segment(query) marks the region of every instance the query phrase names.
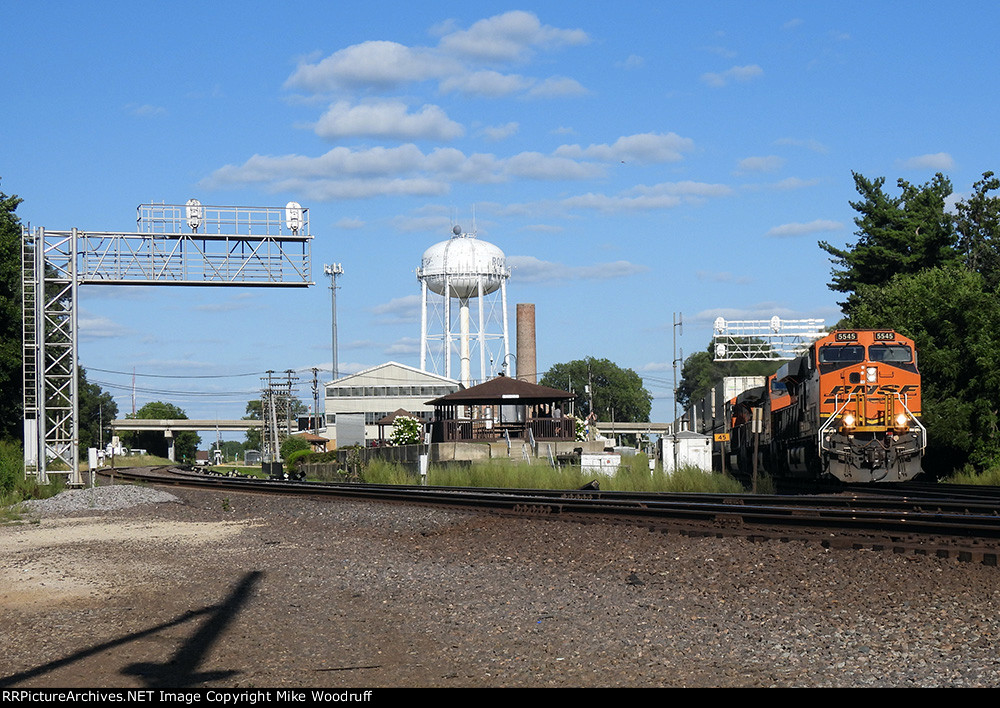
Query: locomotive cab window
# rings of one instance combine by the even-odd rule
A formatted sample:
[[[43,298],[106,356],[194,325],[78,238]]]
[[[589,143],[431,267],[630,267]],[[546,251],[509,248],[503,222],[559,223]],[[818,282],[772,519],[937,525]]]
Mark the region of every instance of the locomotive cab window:
[[[912,350],[910,346],[906,345],[870,345],[868,351],[870,360],[876,362],[901,363],[910,363],[912,360]]]
[[[820,348],[819,355],[819,364],[842,363],[850,363],[863,361],[865,356],[865,350],[864,346],[856,345],[828,345]]]

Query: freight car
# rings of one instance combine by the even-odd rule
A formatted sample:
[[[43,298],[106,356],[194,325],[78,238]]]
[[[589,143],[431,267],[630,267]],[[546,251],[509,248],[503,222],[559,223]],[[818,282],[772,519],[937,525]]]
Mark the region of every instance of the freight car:
[[[728,403],[731,463],[744,477],[751,474],[755,463],[774,477],[835,478],[845,482],[894,482],[910,480],[920,473],[926,442],[926,429],[921,422],[921,386],[913,340],[890,330],[836,330],[814,342],[805,354],[785,364],[761,386],[744,391]]]

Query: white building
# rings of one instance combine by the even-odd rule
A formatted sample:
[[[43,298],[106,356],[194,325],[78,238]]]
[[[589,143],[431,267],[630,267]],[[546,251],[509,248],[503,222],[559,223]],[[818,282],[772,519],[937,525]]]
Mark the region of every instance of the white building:
[[[378,437],[377,421],[401,408],[428,419],[434,410],[426,402],[459,390],[459,381],[396,362],[387,362],[351,375],[345,376],[325,385],[325,412],[328,437],[336,440],[336,415],[341,414],[364,414],[365,436],[369,441]]]

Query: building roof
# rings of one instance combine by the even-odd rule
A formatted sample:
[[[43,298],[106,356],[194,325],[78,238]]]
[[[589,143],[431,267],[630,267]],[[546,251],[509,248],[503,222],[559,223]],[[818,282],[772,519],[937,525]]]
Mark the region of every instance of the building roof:
[[[302,438],[311,443],[320,442],[327,442],[331,441],[327,438],[325,438],[307,431],[297,433],[293,433],[292,437],[298,437]]]
[[[504,376],[498,376],[482,384],[458,391],[428,402],[435,406],[451,404],[493,404],[544,403],[574,399],[576,394],[527,382]]]
[[[364,380],[382,369],[395,368],[417,379],[423,379],[441,384],[458,385],[458,381],[447,377],[393,361],[389,361],[352,374],[347,375],[326,383],[324,386],[361,385],[352,381],[356,379]]]

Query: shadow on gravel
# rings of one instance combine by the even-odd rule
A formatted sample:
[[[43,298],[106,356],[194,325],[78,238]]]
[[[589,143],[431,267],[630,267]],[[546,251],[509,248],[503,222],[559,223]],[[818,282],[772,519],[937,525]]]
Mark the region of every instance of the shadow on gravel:
[[[207,681],[223,679],[239,672],[235,670],[197,672],[198,667],[214,644],[247,601],[256,585],[264,575],[260,570],[246,574],[223,603],[187,612],[173,620],[77,652],[71,655],[27,671],[0,678],[0,686],[7,687],[45,674],[108,650],[152,635],[165,629],[180,625],[202,615],[208,616],[197,631],[179,648],[173,657],[162,663],[136,663],[122,669],[120,674],[138,677],[149,688],[181,688],[190,687]]]

